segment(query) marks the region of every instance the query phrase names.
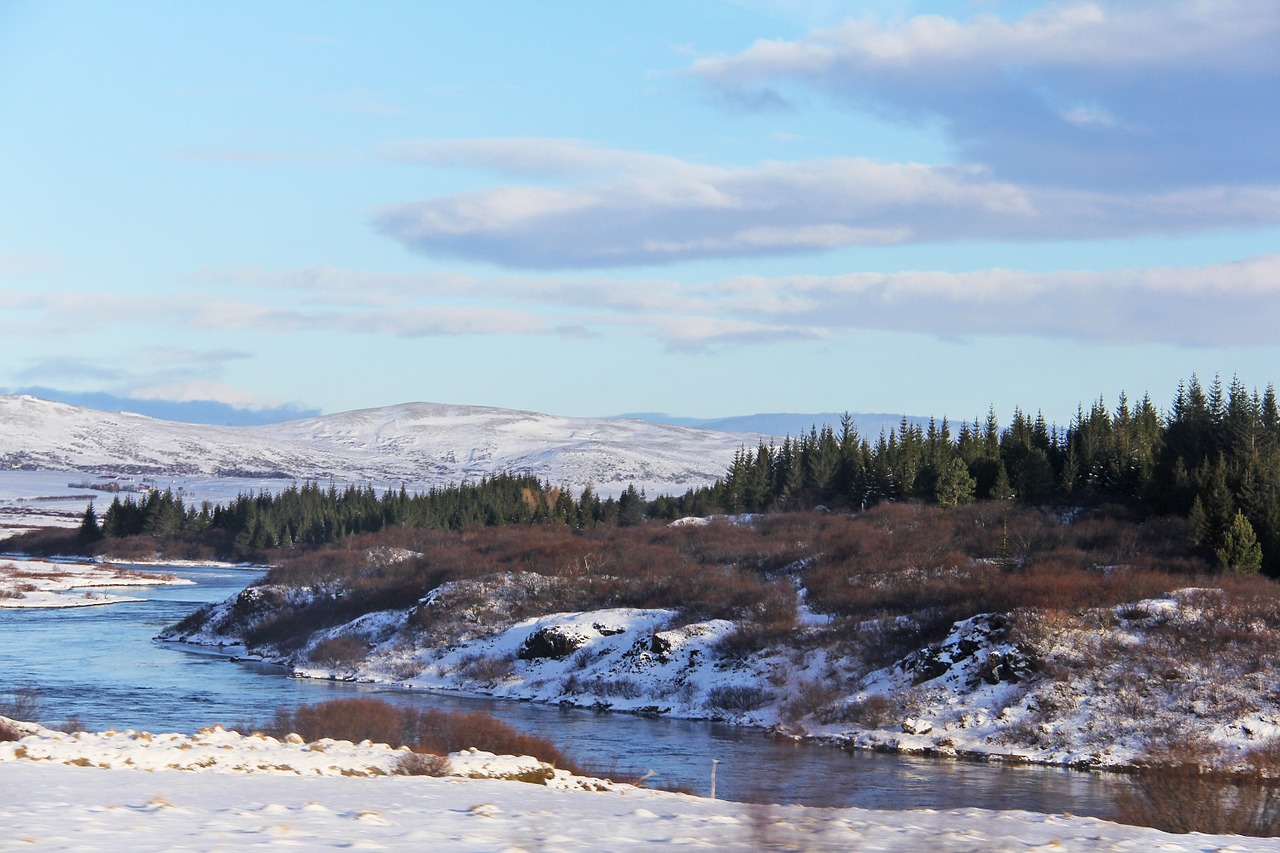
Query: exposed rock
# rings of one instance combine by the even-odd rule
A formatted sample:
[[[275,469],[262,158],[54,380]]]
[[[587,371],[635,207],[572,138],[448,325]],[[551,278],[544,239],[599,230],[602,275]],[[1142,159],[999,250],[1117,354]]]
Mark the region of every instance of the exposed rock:
[[[674,647],[673,639],[662,632],[656,632],[652,637],[649,644],[649,650],[654,654],[665,657],[669,655]]]
[[[973,686],[982,681],[993,685],[1001,682],[1018,683],[1036,670],[1036,661],[1027,649],[1007,643],[1008,618],[1001,614],[981,614],[958,624],[945,641],[914,652],[899,662],[898,667],[903,672],[912,674],[913,684],[919,684],[942,676],[964,663],[963,671]]]
[[[557,626],[549,626],[540,629],[527,637],[517,654],[518,659],[529,660],[543,658],[562,659],[572,654],[584,645],[588,638],[576,633],[570,633]]]

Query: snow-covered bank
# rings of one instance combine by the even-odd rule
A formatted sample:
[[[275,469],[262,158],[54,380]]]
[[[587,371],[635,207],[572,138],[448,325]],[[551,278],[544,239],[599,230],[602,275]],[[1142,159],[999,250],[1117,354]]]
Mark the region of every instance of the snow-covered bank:
[[[1175,738],[1198,738],[1220,750],[1229,765],[1280,736],[1280,719],[1269,691],[1280,674],[1268,634],[1217,590],[1183,590],[1166,596],[1069,614],[1059,611],[982,614],[958,622],[942,642],[918,649],[885,668],[867,669],[860,656],[859,637],[874,636],[874,625],[847,639],[820,635],[825,620],[801,608],[798,631],[790,640],[754,649],[734,645],[741,623],[721,619],[687,623],[675,610],[607,609],[514,619],[524,595],[547,579],[527,572],[443,584],[412,610],[375,612],[309,636],[299,650],[285,654],[266,646],[247,651],[290,666],[298,677],[365,681],[610,710],[727,721],[858,748],[975,757],[1087,768],[1123,768],[1140,761],[1150,747]],[[324,591],[258,586],[212,608],[195,627],[166,637],[210,646],[240,643],[246,628],[284,608],[303,608]],[[1248,631],[1225,645],[1212,632],[1240,623]]]
[[[1089,818],[973,809],[888,811],[747,805],[634,788],[575,783],[541,785],[490,778],[385,776],[367,772],[397,752],[380,745],[320,741],[320,748],[214,730],[196,736],[124,734],[58,735],[42,730],[15,743],[0,745],[0,824],[5,827],[0,849],[45,850],[124,849],[135,851],[212,850],[269,847],[400,849],[428,845],[439,851],[538,850],[626,851],[671,845],[705,849],[785,849],[886,851],[1056,850],[1071,851],[1214,851],[1242,853],[1275,849],[1275,840],[1203,835],[1178,836]],[[491,766],[476,775],[502,776],[525,760],[455,752],[454,770],[466,773],[468,759]]]
[[[68,594],[73,590],[86,590],[106,588],[187,585],[193,582],[170,574],[155,574],[120,568],[112,565],[89,562],[55,562],[16,558],[0,559],[0,608],[59,608],[104,605],[139,600],[133,597],[101,592],[87,591],[77,595]]]

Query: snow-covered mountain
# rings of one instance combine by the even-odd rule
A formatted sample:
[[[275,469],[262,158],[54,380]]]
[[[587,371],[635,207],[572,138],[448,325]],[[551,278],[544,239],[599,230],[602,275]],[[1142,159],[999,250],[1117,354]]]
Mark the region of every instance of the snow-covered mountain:
[[[263,477],[405,483],[411,490],[478,478],[498,472],[530,473],[550,482],[580,488],[591,483],[601,494],[615,494],[631,482],[651,493],[681,493],[687,488],[709,483],[724,473],[738,447],[755,444],[759,436],[617,419],[570,418],[495,408],[414,403],[340,413],[264,426],[224,427],[170,422],[128,413],[108,413],[25,396],[0,396],[0,468],[166,476]]]

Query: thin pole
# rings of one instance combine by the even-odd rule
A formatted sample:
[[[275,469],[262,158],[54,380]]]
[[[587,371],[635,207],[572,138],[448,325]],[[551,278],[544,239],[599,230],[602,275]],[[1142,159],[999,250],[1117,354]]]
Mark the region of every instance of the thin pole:
[[[716,759],[712,759],[711,779],[710,798],[714,800],[716,797],[716,767],[720,761]]]

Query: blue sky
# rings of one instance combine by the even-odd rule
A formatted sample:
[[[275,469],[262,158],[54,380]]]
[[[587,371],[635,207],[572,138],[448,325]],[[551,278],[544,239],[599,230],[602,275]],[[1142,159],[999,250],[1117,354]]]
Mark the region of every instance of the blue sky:
[[[1075,2],[787,2],[420,2],[338,3],[0,2],[0,388],[40,388],[177,402],[208,401],[262,411],[333,411],[416,400],[493,405],[580,416],[656,410],[706,418],[765,411],[875,411],[970,418],[1023,405],[1065,424],[1082,401],[1146,393],[1166,406],[1181,378],[1237,374],[1250,387],[1280,380],[1280,50],[1280,5],[1270,0]]]

